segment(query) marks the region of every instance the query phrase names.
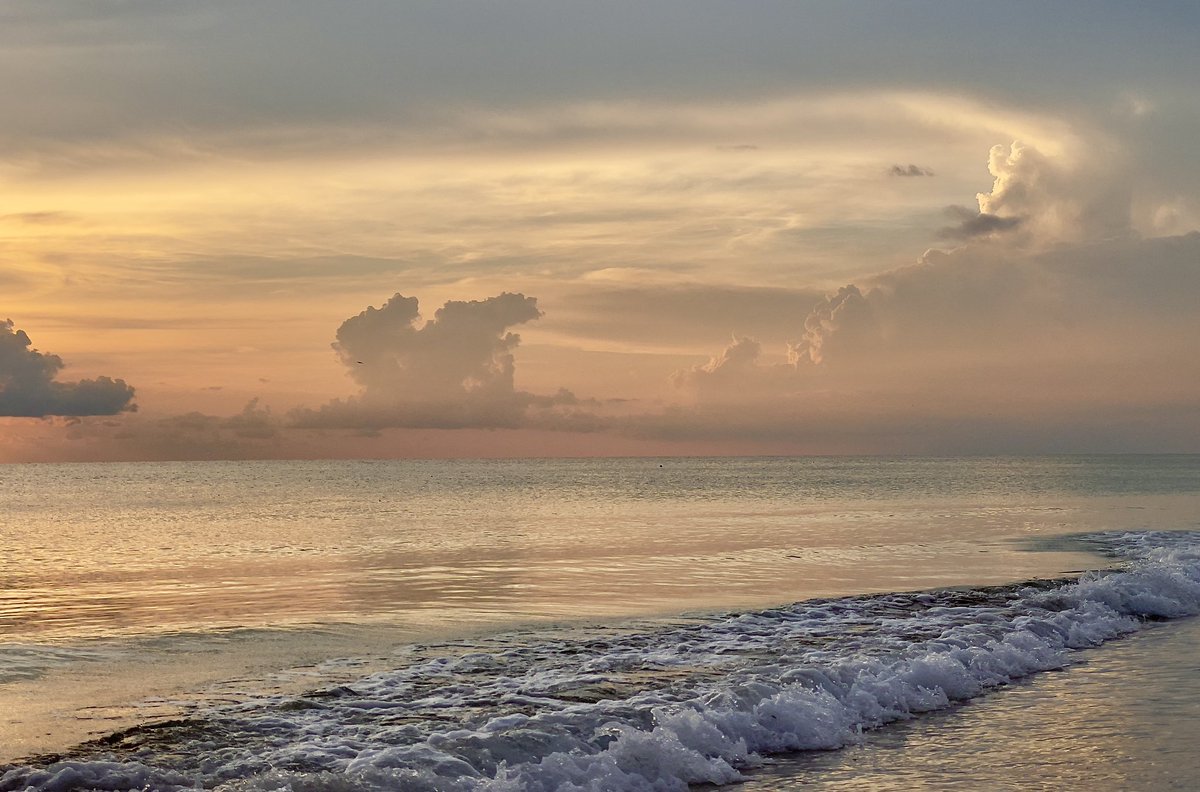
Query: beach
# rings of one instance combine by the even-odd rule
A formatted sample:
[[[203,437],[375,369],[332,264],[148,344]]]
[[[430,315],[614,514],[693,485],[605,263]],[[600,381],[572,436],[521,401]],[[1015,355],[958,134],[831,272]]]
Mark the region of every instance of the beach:
[[[1148,790],[1200,788],[1194,749],[1200,631],[1200,167],[1200,4],[660,0],[623,2],[9,1],[0,6],[5,115],[0,144],[0,792],[652,792],[951,789]]]
[[[868,734],[861,744],[836,752],[813,752],[776,758],[751,776],[740,789],[750,791],[801,789],[1050,789],[1143,790],[1193,789],[1199,770],[1191,729],[1200,713],[1196,650],[1200,637],[1200,623],[1191,618],[1181,623],[1157,624],[1145,631],[1076,658],[1074,664],[1061,672],[1034,676],[996,694]]]
[[[1172,709],[1137,702],[1168,700],[1195,638],[1196,587],[1200,518],[1200,458],[1191,456],[646,459],[478,461],[160,463],[4,466],[4,598],[0,606],[0,698],[9,714],[0,727],[1,788],[374,788],[427,789],[676,788],[749,779],[747,788],[786,788],[788,784],[903,785],[904,768],[954,768],[928,783],[999,780],[1010,766],[998,744],[1039,766],[1049,789],[1069,778],[1119,789],[1114,763],[1092,762],[1093,775],[1049,771],[1050,759],[998,734],[1029,731],[1040,713],[1051,722],[1086,722],[1087,701],[1109,701],[1108,686],[1123,686],[1128,703],[1110,710],[1102,737],[1074,726],[1054,733],[1062,751],[1132,757],[1118,769],[1147,773],[1172,751]]]

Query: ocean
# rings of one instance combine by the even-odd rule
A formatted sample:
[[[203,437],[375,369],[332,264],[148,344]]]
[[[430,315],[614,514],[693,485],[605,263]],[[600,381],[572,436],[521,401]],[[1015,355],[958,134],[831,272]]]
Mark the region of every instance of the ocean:
[[[0,465],[0,790],[136,789],[311,790],[682,790],[740,783],[743,790],[970,788],[1187,789],[1200,784],[1200,765],[1186,737],[1200,712],[1200,626],[1188,617],[1200,612],[1200,455],[975,458],[803,458],[244,462]]]

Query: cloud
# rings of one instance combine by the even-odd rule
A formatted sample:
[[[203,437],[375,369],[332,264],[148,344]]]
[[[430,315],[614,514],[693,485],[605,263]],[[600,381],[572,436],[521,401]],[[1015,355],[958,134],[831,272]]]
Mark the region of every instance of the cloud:
[[[838,289],[803,318],[801,339],[789,346],[789,364],[762,362],[763,349],[752,339],[740,338],[705,364],[674,376],[697,396],[693,409],[638,419],[638,432],[665,437],[756,437],[764,441],[810,443],[831,451],[841,437],[843,450],[905,451],[1188,450],[1179,433],[1200,430],[1200,375],[1189,340],[1200,336],[1200,267],[1200,232],[1184,236],[1152,239],[1124,238],[1034,252],[977,244],[927,254],[921,262]]]
[[[1131,207],[1122,164],[1098,146],[1055,158],[1018,143],[991,149],[992,190],[978,196],[979,210],[950,209],[959,223],[943,234],[964,243],[952,250],[929,250],[918,263],[862,278],[825,296],[808,313],[792,315],[797,339],[787,345],[787,364],[771,361],[768,348],[752,337],[740,337],[708,362],[674,374],[673,381],[693,395],[692,406],[630,421],[637,432],[669,438],[750,438],[812,449],[898,452],[1195,449],[1180,437],[1200,431],[1200,375],[1189,340],[1200,336],[1200,233],[1141,239],[1130,227]]]
[[[435,313],[434,318],[417,328],[419,317],[418,299],[397,294],[379,309],[372,307],[342,323],[333,346],[355,380],[363,387],[365,399],[401,399],[412,401],[463,399],[476,395],[512,394],[513,390],[513,351],[521,338],[507,329],[541,317],[535,299],[511,292],[481,301],[449,301]]]
[[[60,357],[32,349],[30,337],[22,330],[16,330],[10,319],[0,323],[0,415],[18,417],[111,415],[137,409],[133,403],[134,389],[120,379],[114,380],[106,376],[69,383],[55,381],[64,364]]]
[[[67,419],[65,432],[40,438],[43,445],[58,448],[55,457],[84,460],[112,458],[159,460],[265,458],[280,456],[310,456],[313,452],[287,436],[283,422],[256,398],[249,401],[238,414],[221,416],[196,411],[164,416],[153,416],[142,413],[117,419]]]
[[[536,415],[553,422],[570,421],[580,402],[566,389],[552,396],[538,396],[514,388],[515,363],[513,353],[521,337],[508,329],[541,317],[535,298],[508,292],[480,301],[449,301],[422,324],[417,298],[396,294],[380,308],[371,307],[344,322],[338,330],[333,348],[361,389],[357,396],[332,401],[316,409],[298,409],[291,414],[293,424],[302,428],[343,427],[371,430],[392,427],[453,428],[478,427],[515,427],[525,425]]]
[[[1132,235],[1130,178],[1120,157],[1100,143],[1081,144],[1070,156],[1052,157],[1027,144],[1017,141],[1008,146],[994,145],[989,154],[988,169],[994,180],[991,192],[977,194],[978,214],[963,207],[951,207],[946,211],[960,220],[958,225],[940,229],[944,238],[963,239],[1004,234],[1008,239],[1027,247],[1045,247],[1056,244],[1086,242]]]
[[[922,167],[911,163],[907,165],[896,164],[891,167],[888,172],[892,177],[931,177],[935,175],[931,169]]]
[[[39,226],[48,225],[57,225],[73,223],[78,221],[79,217],[72,213],[57,211],[38,211],[34,212],[28,212],[0,215],[0,221],[13,222],[18,224]]]
[[[793,336],[796,313],[805,313],[824,297],[822,290],[691,283],[658,284],[652,282],[629,286],[594,286],[587,290],[566,292],[557,299],[553,316],[546,319],[546,328],[595,344],[617,342],[642,349],[672,348],[691,352],[698,346],[720,343],[734,333],[752,336],[762,341],[773,340],[784,341]]]
[[[903,89],[918,85],[951,95],[987,96],[1061,111],[1104,86],[1142,83],[1188,97],[1193,26],[1163,23],[1148,12],[1135,20],[1117,17],[1083,31],[1069,13],[1040,15],[1037,31],[1023,19],[965,9],[922,16],[918,24],[902,7],[872,9],[886,20],[855,35],[855,11],[835,3],[821,9],[781,2],[731,24],[718,2],[635,4],[604,12],[587,4],[530,3],[502,11],[484,5],[466,18],[436,4],[418,9],[382,3],[348,14],[318,2],[261,3],[121,4],[99,10],[86,3],[6,3],[0,41],[10,63],[24,66],[24,81],[10,90],[15,108],[11,125],[26,138],[100,137],[143,128],[172,130],[258,125],[310,137],[325,123],[346,119],[385,128],[405,127],[424,118],[439,102],[456,107],[479,103],[516,109],[584,97],[628,96],[652,103],[674,96],[697,96],[725,102],[731,97],[870,85]],[[946,51],[944,41],[974,40],[969,54]],[[182,79],[190,86],[186,99],[177,93]],[[1152,61],[1133,57],[1148,50],[1157,53]],[[405,80],[378,80],[379,75],[408,75]],[[936,57],[912,58],[915,51],[939,53]],[[1080,43],[1066,50],[1057,44],[1065,39]]]
[[[804,321],[804,335],[799,343],[789,345],[788,356],[790,363],[797,364],[804,360],[817,364],[824,363],[832,350],[835,362],[845,351],[854,351],[874,342],[879,332],[872,309],[858,287],[852,284],[841,288],[834,294],[827,297],[816,306]]]
[[[859,279],[823,296],[802,289],[653,284],[563,294],[556,334],[669,343],[676,350],[707,343],[718,332],[735,335],[709,360],[678,369],[668,378],[684,403],[606,402],[578,398],[568,391],[542,397],[516,388],[514,353],[520,339],[510,329],[542,316],[534,299],[510,292],[480,302],[451,302],[422,323],[417,300],[399,295],[344,322],[334,347],[362,390],[358,395],[291,415],[299,427],[351,427],[370,432],[395,427],[551,429],[610,433],[672,441],[707,440],[780,444],[788,450],[866,451],[1137,450],[1137,424],[1161,447],[1176,446],[1163,421],[1190,427],[1200,421],[1200,377],[1194,373],[1186,340],[1200,335],[1194,304],[1200,299],[1200,235],[1141,240],[1129,228],[1130,203],[1119,187],[1120,164],[1097,149],[1053,158],[1022,144],[991,151],[992,190],[978,196],[980,211],[955,208],[957,249],[928,252],[918,263]]]
[[[931,251],[919,264],[888,272],[840,290],[805,319],[807,346],[820,350],[810,361],[862,368],[895,365],[947,368],[976,376],[986,372],[986,361],[1015,363],[1031,369],[1049,360],[1082,373],[1110,369],[1128,359],[1123,354],[1147,359],[1178,347],[1178,334],[1200,326],[1200,320],[1188,306],[1200,297],[1200,271],[1193,265],[1200,253],[1200,236],[1118,240],[1081,245],[1067,245],[1032,253],[971,245],[949,252]]]
[[[740,383],[746,376],[758,370],[758,361],[762,346],[752,338],[735,336],[727,347],[704,364],[689,369],[675,372],[671,378],[678,387],[704,387],[712,382]]]
[[[237,438],[248,440],[266,440],[273,439],[279,434],[279,423],[273,416],[269,407],[260,406],[260,398],[253,398],[238,414],[222,419],[218,428],[229,431]]]
[[[954,205],[947,207],[945,211],[947,215],[959,221],[957,224],[939,229],[938,236],[944,239],[964,240],[997,235],[1017,228],[1023,221],[1023,217],[1003,217],[993,214],[973,211],[965,206]]]

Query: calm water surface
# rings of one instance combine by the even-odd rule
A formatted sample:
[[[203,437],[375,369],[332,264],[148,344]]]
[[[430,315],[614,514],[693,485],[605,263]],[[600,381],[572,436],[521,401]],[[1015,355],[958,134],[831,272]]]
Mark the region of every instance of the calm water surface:
[[[439,462],[267,462],[0,466],[0,550],[7,561],[0,575],[0,635],[10,640],[44,640],[229,628],[385,621],[422,628],[452,624],[656,613],[773,603],[834,594],[908,589],[962,582],[1000,582],[1075,568],[1084,561],[1029,553],[1011,540],[1104,529],[1187,524],[1196,473],[1187,457],[1035,460],[682,460]]]

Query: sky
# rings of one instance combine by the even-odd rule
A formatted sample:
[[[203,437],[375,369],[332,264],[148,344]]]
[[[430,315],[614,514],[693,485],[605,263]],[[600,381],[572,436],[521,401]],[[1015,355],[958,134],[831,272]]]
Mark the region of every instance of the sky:
[[[157,459],[728,454],[915,454],[1200,452],[1200,93],[1200,6],[1189,2],[936,2],[625,0],[251,1],[7,0],[0,16],[0,462]]]

